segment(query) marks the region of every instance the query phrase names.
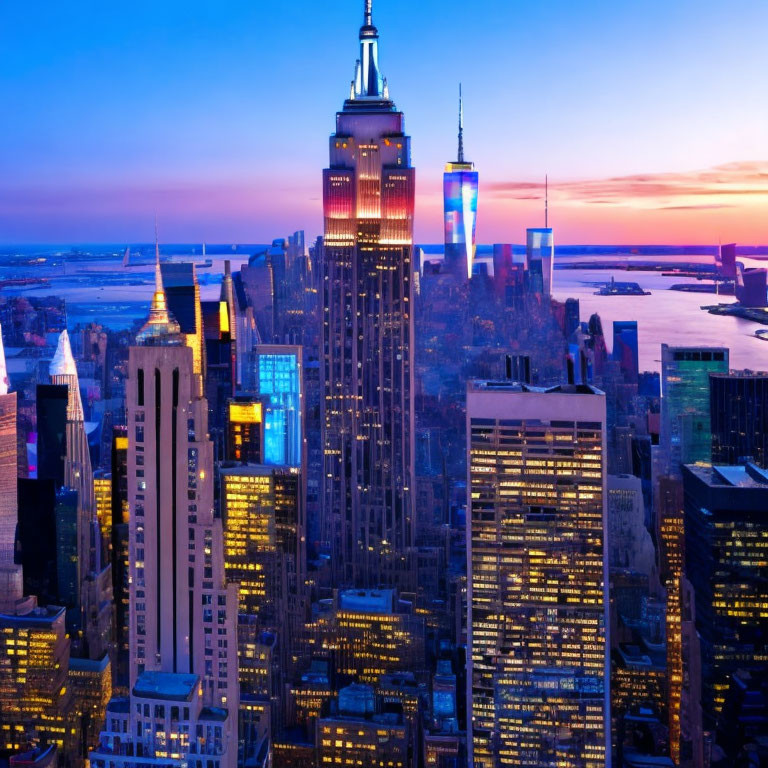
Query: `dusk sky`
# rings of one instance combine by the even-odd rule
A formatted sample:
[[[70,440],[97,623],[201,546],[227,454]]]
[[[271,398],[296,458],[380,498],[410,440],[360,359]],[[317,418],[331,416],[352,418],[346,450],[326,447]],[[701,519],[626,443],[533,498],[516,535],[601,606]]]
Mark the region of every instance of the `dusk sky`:
[[[764,0],[529,0],[374,0],[374,20],[381,34],[381,66],[397,106],[405,112],[417,175],[416,240],[437,243],[442,237],[441,177],[445,161],[455,159],[458,82],[464,83],[466,152],[480,173],[479,242],[522,242],[525,227],[542,225],[542,178],[549,173],[551,222],[558,243],[768,243],[768,101],[766,97],[768,5]],[[134,0],[124,3],[11,0],[0,4],[0,104],[0,243],[150,241],[156,211],[165,242],[263,242],[304,228],[311,239],[321,232],[321,170],[327,165],[328,139],[352,79],[363,0],[268,2],[264,0]]]

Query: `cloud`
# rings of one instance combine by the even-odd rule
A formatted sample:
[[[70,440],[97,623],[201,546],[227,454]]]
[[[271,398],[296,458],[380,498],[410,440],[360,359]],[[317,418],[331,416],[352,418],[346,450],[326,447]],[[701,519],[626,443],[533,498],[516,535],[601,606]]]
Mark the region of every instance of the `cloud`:
[[[658,173],[617,176],[599,179],[588,179],[549,183],[550,196],[558,201],[589,205],[608,205],[666,210],[675,210],[730,207],[738,202],[742,203],[768,197],[768,161],[744,161],[725,164],[702,170],[678,173]],[[544,183],[512,180],[512,182],[494,182],[485,185],[491,197],[506,199],[527,199],[543,197]]]

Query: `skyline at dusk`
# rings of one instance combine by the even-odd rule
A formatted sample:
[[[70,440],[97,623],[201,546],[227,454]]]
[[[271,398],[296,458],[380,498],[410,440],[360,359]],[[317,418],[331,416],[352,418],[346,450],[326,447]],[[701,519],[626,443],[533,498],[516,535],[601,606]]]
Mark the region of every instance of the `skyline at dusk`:
[[[768,202],[768,161],[764,152],[768,106],[755,96],[753,72],[765,71],[768,56],[759,34],[768,21],[768,7],[755,3],[647,3],[642,11],[601,2],[579,7],[561,1],[533,7],[499,3],[423,2],[415,9],[400,0],[376,4],[377,24],[383,36],[380,63],[396,105],[407,113],[407,131],[413,136],[416,179],[415,241],[440,242],[442,225],[441,175],[445,161],[455,159],[458,82],[464,86],[466,154],[481,175],[477,242],[523,242],[525,227],[541,224],[544,173],[550,178],[550,219],[560,243],[765,243],[759,208]],[[85,2],[64,9],[46,1],[34,16],[19,7],[0,8],[0,45],[6,64],[0,76],[0,92],[11,120],[4,126],[6,152],[0,160],[0,243],[150,241],[155,212],[165,242],[267,242],[279,231],[322,229],[321,188],[313,169],[321,165],[334,126],[328,115],[341,106],[350,78],[359,3],[350,1],[328,8],[305,2],[254,7],[244,2],[233,2],[224,13],[200,3],[132,3],[129,10],[106,10]]]

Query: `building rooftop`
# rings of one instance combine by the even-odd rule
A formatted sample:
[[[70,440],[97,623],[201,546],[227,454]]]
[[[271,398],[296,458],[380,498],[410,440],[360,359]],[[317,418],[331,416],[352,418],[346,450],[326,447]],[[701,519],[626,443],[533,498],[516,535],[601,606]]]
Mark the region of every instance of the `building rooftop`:
[[[686,465],[686,469],[702,481],[713,487],[768,489],[768,472],[752,463],[741,465],[717,465],[713,466],[699,465]]]
[[[390,589],[380,590],[346,590],[339,593],[339,608],[343,610],[364,613],[372,613],[389,614],[393,613],[394,597],[394,590]]]
[[[562,384],[551,387],[539,387],[510,380],[473,380],[468,383],[468,392],[501,392],[547,394],[585,394],[604,395],[602,391],[590,384]]]
[[[70,671],[81,671],[86,672],[101,673],[105,671],[110,662],[109,656],[106,653],[103,658],[99,660],[94,660],[82,658],[72,657],[70,659],[69,667]]]
[[[186,701],[192,701],[195,690],[199,683],[199,679],[197,675],[157,672],[145,672],[139,676],[133,690],[133,695],[138,697],[147,698]]]
[[[30,627],[50,625],[58,619],[64,617],[65,611],[64,607],[50,605],[43,607],[36,607],[32,610],[26,613],[18,615],[12,614],[0,613],[0,626],[9,626]]]

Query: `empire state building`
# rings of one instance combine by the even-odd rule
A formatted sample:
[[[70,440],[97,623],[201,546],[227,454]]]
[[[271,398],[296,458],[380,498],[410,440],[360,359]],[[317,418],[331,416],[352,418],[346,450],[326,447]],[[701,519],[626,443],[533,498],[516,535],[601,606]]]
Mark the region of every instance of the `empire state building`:
[[[330,138],[330,162],[323,174],[324,231],[323,282],[323,363],[324,389],[322,435],[324,455],[323,480],[324,537],[330,542],[336,583],[366,588],[382,585],[413,586],[411,562],[415,538],[413,508],[414,458],[412,257],[415,172],[410,163],[410,139],[404,132],[404,117],[392,101],[378,63],[378,29],[373,25],[371,1],[366,0],[360,36],[360,55],[348,98],[336,118],[336,131]]]

